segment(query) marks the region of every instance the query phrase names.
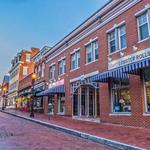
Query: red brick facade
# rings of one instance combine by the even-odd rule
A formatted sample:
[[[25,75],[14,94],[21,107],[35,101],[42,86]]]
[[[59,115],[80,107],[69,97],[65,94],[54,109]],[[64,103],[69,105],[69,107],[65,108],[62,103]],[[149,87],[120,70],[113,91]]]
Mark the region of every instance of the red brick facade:
[[[92,24],[85,22],[86,26],[77,32],[78,28],[73,32],[75,32],[74,36],[72,34],[67,36],[70,38],[66,37],[66,41],[62,41],[54,46],[46,56],[45,78],[48,83],[50,79],[49,70],[49,66],[54,63],[55,65],[55,77],[56,81],[61,79],[65,79],[65,115],[72,116],[72,101],[71,97],[72,97],[70,89],[70,80],[77,78],[83,75],[98,71],[101,72],[108,70],[108,57],[111,57],[112,61],[120,58],[120,51],[110,54],[109,55],[108,48],[108,36],[107,31],[114,27],[114,25],[125,21],[126,31],[127,48],[123,49],[124,57],[133,53],[133,46],[136,46],[138,49],[138,51],[143,50],[150,47],[150,38],[142,42],[138,42],[138,38],[137,19],[135,16],[136,13],[144,9],[145,5],[150,3],[150,0],[142,0],[140,1],[136,1],[134,5],[123,12],[118,16],[108,22],[97,30],[89,34],[89,35],[75,43],[76,44],[69,45],[69,43],[73,38],[78,35]],[[131,103],[132,111],[131,115],[117,115],[111,114],[111,105],[109,87],[109,83],[100,83],[99,90],[100,116],[101,122],[106,122],[110,123],[121,124],[131,126],[137,126],[149,128],[150,122],[150,116],[144,116],[144,92],[143,83],[139,75],[130,75],[129,81],[130,83],[129,87],[131,95]],[[92,63],[86,65],[86,57],[85,44],[91,40],[96,38],[98,39],[99,51],[99,59]],[[109,6],[106,6],[101,10],[102,12],[100,18],[106,17],[110,18],[109,14],[118,14],[115,10],[118,6],[122,6],[124,2],[127,6],[127,1],[120,0],[110,6],[106,10],[102,11],[102,10]],[[77,70],[71,71],[71,52],[79,48],[80,50],[80,66]],[[58,74],[58,62],[63,56],[66,60],[66,73],[59,77]],[[47,113],[48,98],[46,96],[44,101],[45,109],[45,113]],[[58,106],[56,99],[55,100],[55,112],[57,112]],[[61,49],[66,49],[59,54],[58,54]],[[130,1],[130,6],[131,6],[134,1]],[[103,23],[103,21],[99,23]]]

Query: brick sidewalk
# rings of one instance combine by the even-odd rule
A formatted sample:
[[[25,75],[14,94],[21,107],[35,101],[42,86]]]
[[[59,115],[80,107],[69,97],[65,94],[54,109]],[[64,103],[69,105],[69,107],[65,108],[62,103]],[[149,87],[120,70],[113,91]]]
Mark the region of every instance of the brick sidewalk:
[[[55,116],[51,116],[50,120],[48,120],[48,115],[39,114],[35,114],[35,119],[43,121],[49,123],[61,126],[72,129],[98,136],[112,140],[113,140],[127,144],[132,145],[150,150],[150,130],[148,129],[139,128],[127,127],[118,125],[99,123],[90,122],[75,120],[70,117],[59,116],[53,115]],[[29,113],[17,111],[16,114],[29,117]],[[12,113],[15,113],[15,111],[13,110],[6,110]]]

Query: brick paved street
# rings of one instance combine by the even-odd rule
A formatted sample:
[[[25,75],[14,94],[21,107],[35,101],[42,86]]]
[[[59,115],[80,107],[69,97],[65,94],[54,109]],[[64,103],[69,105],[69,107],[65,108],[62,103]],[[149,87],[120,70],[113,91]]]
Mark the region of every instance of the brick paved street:
[[[111,148],[95,143],[83,140],[54,130],[35,124],[28,121],[23,120],[6,114],[0,113],[0,150],[81,150],[86,148],[86,150],[111,150]]]

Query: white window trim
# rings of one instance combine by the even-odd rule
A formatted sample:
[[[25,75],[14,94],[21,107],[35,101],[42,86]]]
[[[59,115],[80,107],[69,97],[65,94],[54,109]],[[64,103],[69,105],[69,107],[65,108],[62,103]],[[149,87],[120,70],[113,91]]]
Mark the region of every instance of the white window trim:
[[[96,38],[91,39],[86,43],[83,45],[86,46],[95,41],[98,40],[98,37],[94,37]]]
[[[147,10],[143,11],[137,15],[136,16],[137,21],[138,33],[138,43],[140,43],[145,41],[149,39],[150,39],[150,18],[149,20],[150,10],[149,9],[145,9]],[[140,28],[139,24],[138,17],[140,17],[140,15],[144,15],[142,14],[146,13],[146,17],[148,22],[148,25],[149,37],[142,40],[141,41],[139,26]]]
[[[62,57],[58,60],[58,63],[64,59],[66,59],[66,56]]]
[[[80,58],[80,62],[81,60],[80,49],[77,50],[73,53],[71,55],[71,71],[72,71],[76,70],[80,68],[80,65],[78,61],[78,58]],[[76,67],[74,68],[72,68],[72,56],[75,55],[75,60],[77,58],[77,60],[74,61],[76,61]],[[78,57],[77,56],[77,54],[78,52],[80,57]]]
[[[108,54],[109,52],[108,56],[112,55],[113,54],[123,50],[127,48],[127,35],[126,37],[126,47],[122,48],[121,47],[120,34],[119,36],[120,32],[119,34],[119,28],[123,26],[125,26],[125,31],[126,29],[126,23],[127,22],[123,21],[122,22],[116,25],[114,25],[114,27],[105,32],[108,34],[108,49],[109,47]],[[110,43],[110,33],[113,32],[114,29],[115,35],[115,42],[116,50],[113,52],[111,52]],[[127,30],[126,33],[127,34]]]
[[[61,76],[65,74],[66,72],[66,59],[64,58],[65,59],[61,59],[58,63],[58,76]],[[60,75],[60,65],[63,65],[61,66],[62,68],[62,73]],[[64,66],[64,64],[65,64],[65,65]]]
[[[99,49],[98,38],[93,39],[90,43],[89,42],[86,46],[85,44],[86,57],[86,61],[85,65],[86,65],[90,64],[99,60],[99,57],[97,60],[95,57],[95,49],[93,49],[93,47],[92,43],[97,41],[98,47],[98,51],[99,53]],[[89,45],[91,45],[91,52],[93,59],[91,62],[87,62],[87,52],[86,47]]]
[[[72,55],[78,51],[80,51],[80,47],[78,48],[73,50],[70,54],[71,55]]]
[[[27,76],[28,74],[28,67],[27,66],[23,66],[23,73],[22,71],[23,76]],[[25,69],[24,71],[25,68],[26,70],[26,74],[24,74]]]
[[[54,64],[50,66],[49,69],[49,75],[50,79],[49,77],[50,80],[55,80],[55,73],[56,67],[55,69],[55,64]],[[53,72],[53,77],[51,77],[51,67],[54,67]]]
[[[120,32],[120,28],[118,28],[118,39],[119,37],[118,42],[119,40],[118,46],[119,50],[126,49],[127,47],[127,35],[126,37],[126,47],[122,48],[121,47],[121,36],[122,36],[126,35],[126,27],[125,30],[125,34],[121,35]],[[123,25],[122,24],[122,26],[123,26]],[[120,27],[121,27],[121,26],[120,25]]]
[[[144,9],[141,10],[135,13],[135,17],[137,17],[141,15],[147,11],[149,8],[150,10],[150,3],[146,5],[145,5]]]
[[[116,112],[117,113],[114,112],[112,113],[110,113],[109,116],[131,116],[133,114],[130,112],[123,112],[122,113],[118,112],[120,113]]]

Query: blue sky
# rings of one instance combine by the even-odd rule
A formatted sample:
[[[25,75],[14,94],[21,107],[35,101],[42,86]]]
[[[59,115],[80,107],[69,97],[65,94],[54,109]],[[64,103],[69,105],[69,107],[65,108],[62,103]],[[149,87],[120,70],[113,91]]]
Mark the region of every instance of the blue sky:
[[[0,0],[0,82],[2,79],[4,74],[7,74],[10,68],[10,64],[11,60],[15,55],[15,54],[23,49],[29,49],[32,47],[36,47],[41,48],[45,45],[52,46],[60,40],[67,34],[80,24],[108,1],[109,0]]]

